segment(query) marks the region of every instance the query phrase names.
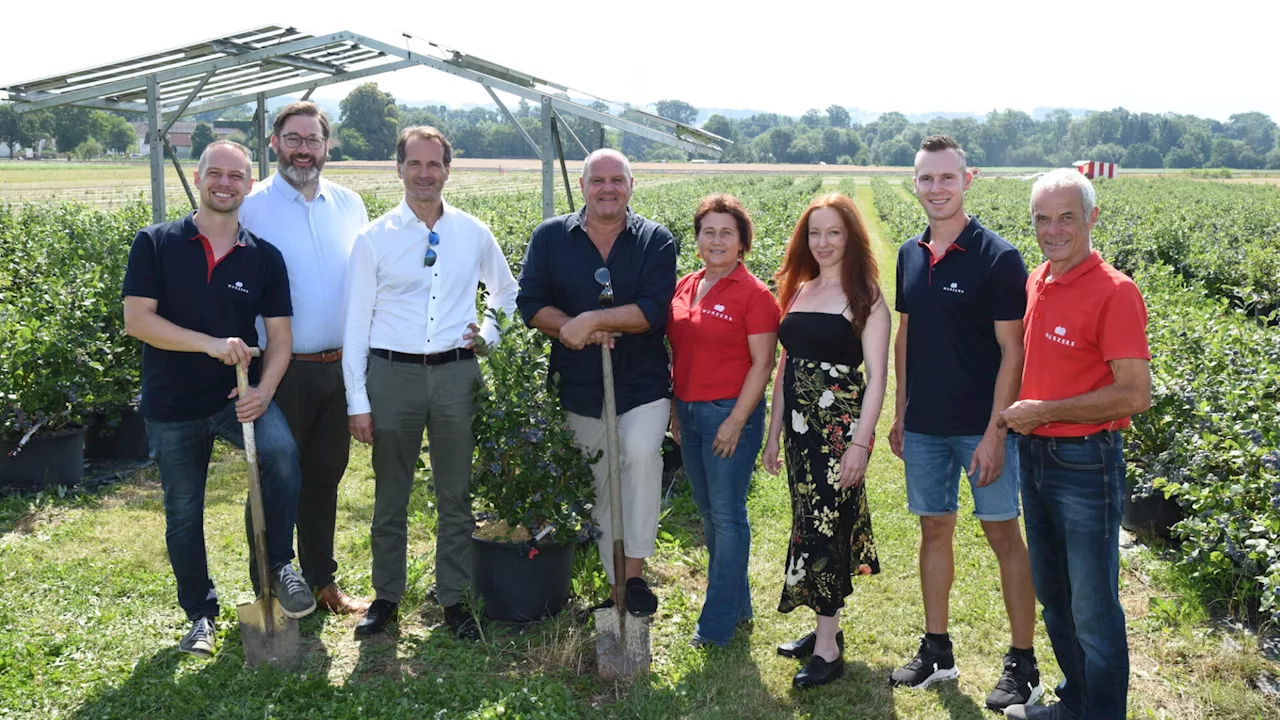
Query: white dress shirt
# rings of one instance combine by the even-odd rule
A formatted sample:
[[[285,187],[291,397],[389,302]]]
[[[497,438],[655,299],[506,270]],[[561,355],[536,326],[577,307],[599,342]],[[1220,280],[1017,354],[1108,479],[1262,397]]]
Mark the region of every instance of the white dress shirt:
[[[509,317],[515,313],[518,286],[498,243],[485,223],[445,202],[441,218],[430,229],[403,200],[401,204],[367,226],[355,239],[347,274],[343,369],[349,416],[371,412],[366,387],[367,361],[370,348],[417,354],[434,354],[466,346],[463,337],[477,320],[476,298],[479,283],[483,282],[487,290],[486,307],[505,311]],[[480,335],[490,345],[498,341],[498,327],[486,311]],[[424,263],[431,229],[440,236],[435,264],[428,268]]]
[[[291,185],[276,173],[255,185],[240,207],[240,223],[253,234],[277,247],[284,257],[288,273],[292,306],[293,353],[306,354],[341,348],[343,339],[343,297],[348,261],[355,237],[368,223],[367,211],[361,198],[357,193],[321,178],[314,200],[309,202]],[[259,317],[258,334],[265,348],[265,329]]]

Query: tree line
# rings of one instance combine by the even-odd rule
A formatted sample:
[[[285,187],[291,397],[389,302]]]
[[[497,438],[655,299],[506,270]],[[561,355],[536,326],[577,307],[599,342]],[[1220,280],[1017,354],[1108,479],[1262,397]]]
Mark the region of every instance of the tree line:
[[[1018,110],[991,111],[984,117],[939,118],[915,123],[899,112],[884,113],[875,121],[855,124],[846,108],[833,104],[825,110],[811,109],[798,118],[765,112],[738,119],[712,113],[700,127],[733,142],[724,151],[720,162],[910,166],[922,138],[933,133],[951,134],[965,147],[971,166],[1028,167],[1064,166],[1083,159],[1113,162],[1132,168],[1193,168],[1280,169],[1280,131],[1269,116],[1260,112],[1237,113],[1224,122],[1192,115],[1136,113],[1120,108],[1076,116],[1064,109],[1053,110],[1040,120]],[[355,87],[340,103],[333,150],[334,159],[391,159],[400,127],[422,123],[440,128],[453,143],[455,157],[529,158],[536,157],[520,129],[539,142],[542,130],[539,110],[522,99],[512,110],[515,124],[500,110],[477,107],[458,109],[440,105],[410,108],[371,82]],[[106,111],[67,107],[21,114],[0,103],[0,142],[34,147],[42,139],[54,138],[61,153],[86,149],[128,150],[137,138],[123,117]],[[681,150],[612,129],[602,130],[590,121],[566,114],[560,138],[567,158],[578,159],[600,146],[616,147],[636,161],[686,161],[690,157]],[[657,115],[695,126],[700,112],[688,102],[671,99],[656,103]],[[242,106],[195,116],[196,121],[244,119],[252,109]],[[645,125],[645,117],[626,109],[622,117]],[[608,112],[606,104],[593,102],[592,108]]]

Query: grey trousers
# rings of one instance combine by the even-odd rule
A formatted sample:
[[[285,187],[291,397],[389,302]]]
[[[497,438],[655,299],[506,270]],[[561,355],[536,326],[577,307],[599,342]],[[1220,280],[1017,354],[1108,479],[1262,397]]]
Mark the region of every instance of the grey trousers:
[[[430,464],[438,509],[435,574],[439,604],[447,606],[461,602],[470,583],[470,539],[475,526],[469,484],[474,446],[471,424],[476,411],[472,387],[481,377],[478,363],[474,358],[433,366],[396,363],[370,355],[366,385],[370,401],[373,429],[372,461],[376,486],[371,532],[372,582],[377,598],[398,604],[406,588],[407,511],[425,427],[429,444]]]

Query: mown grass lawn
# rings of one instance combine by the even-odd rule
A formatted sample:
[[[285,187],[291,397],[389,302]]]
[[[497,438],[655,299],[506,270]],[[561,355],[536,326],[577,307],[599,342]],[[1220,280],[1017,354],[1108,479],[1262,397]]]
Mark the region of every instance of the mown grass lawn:
[[[424,718],[431,717],[778,718],[985,718],[982,701],[997,678],[1008,636],[995,561],[966,506],[957,531],[957,570],[951,629],[962,674],[959,681],[925,692],[890,691],[884,680],[891,668],[912,655],[922,623],[916,564],[917,520],[906,511],[901,464],[884,449],[875,454],[867,480],[883,574],[858,581],[843,618],[849,674],[830,687],[797,694],[789,684],[798,664],[775,655],[775,644],[807,632],[814,618],[808,610],[780,616],[776,611],[791,512],[785,478],[757,472],[750,502],[754,541],[751,569],[756,621],[727,648],[698,651],[687,647],[704,590],[706,563],[698,522],[687,492],[675,493],[651,571],[663,606],[652,627],[653,673],[628,687],[602,683],[593,677],[594,644],[580,599],[561,617],[526,628],[488,626],[483,644],[457,642],[441,626],[441,610],[426,598],[433,564],[434,511],[424,482],[414,494],[411,513],[411,568],[398,636],[354,642],[354,620],[316,614],[301,622],[309,656],[298,672],[243,669],[234,606],[250,598],[242,524],[243,456],[222,446],[211,468],[205,518],[211,570],[223,601],[218,652],[212,661],[195,660],[175,650],[187,623],[177,604],[163,541],[164,523],[157,477],[152,470],[101,494],[7,498],[0,502],[0,718]],[[1251,636],[1218,630],[1192,593],[1181,591],[1176,570],[1150,550],[1127,551],[1122,582],[1132,648],[1132,718],[1276,718],[1280,707],[1249,687],[1250,678],[1280,669],[1261,655]],[[373,479],[367,450],[357,447],[341,491],[338,546],[341,583],[351,592],[367,594]],[[1041,628],[1036,643],[1047,685],[1060,677]],[[890,295],[895,244],[887,238],[877,246]],[[856,192],[867,218],[872,218],[868,186]],[[882,415],[882,437],[891,417]]]

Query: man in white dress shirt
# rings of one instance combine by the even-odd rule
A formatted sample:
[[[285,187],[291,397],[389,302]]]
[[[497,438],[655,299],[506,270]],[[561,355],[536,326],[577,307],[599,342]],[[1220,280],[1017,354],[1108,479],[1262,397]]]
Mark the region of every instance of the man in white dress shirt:
[[[370,444],[377,488],[371,532],[372,582],[377,596],[355,632],[358,637],[379,633],[398,618],[398,605],[406,587],[407,511],[425,426],[438,509],[436,564],[437,599],[444,608],[446,622],[457,636],[474,640],[479,634],[463,601],[470,579],[470,538],[474,525],[469,486],[474,445],[471,425],[476,409],[472,388],[481,377],[474,346],[496,343],[499,331],[487,312],[482,327],[477,325],[476,297],[479,282],[487,287],[486,307],[513,314],[518,287],[495,237],[483,222],[443,201],[442,190],[449,177],[452,151],[449,142],[436,128],[416,126],[401,130],[396,151],[397,169],[405,188],[404,201],[358,234],[348,268],[343,367],[351,435]]]
[[[303,575],[314,593],[319,607],[340,614],[364,612],[370,603],[344,594],[336,581],[337,564],[333,550],[339,485],[348,463],[350,444],[341,364],[343,327],[341,312],[347,264],[356,234],[369,222],[361,196],[320,177],[327,155],[331,124],[318,106],[306,101],[286,105],[275,118],[270,143],[278,158],[276,173],[254,186],[241,208],[240,222],[245,228],[279,248],[288,268],[294,310],[292,360],[275,396],[299,448],[302,479],[297,518],[298,553]]]

